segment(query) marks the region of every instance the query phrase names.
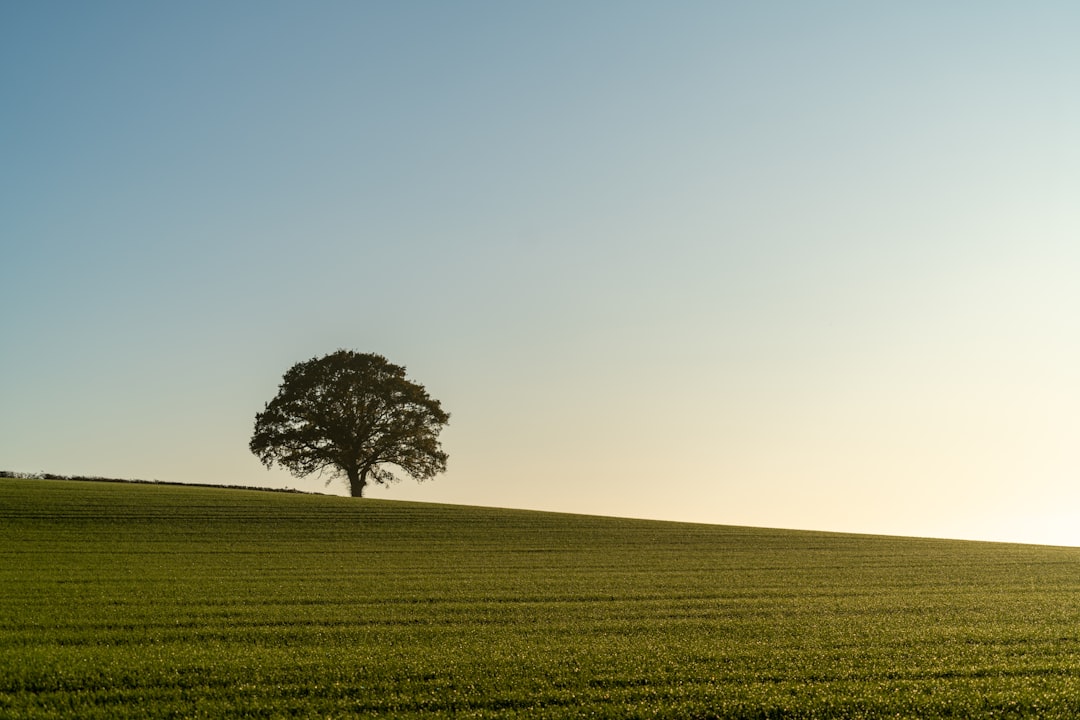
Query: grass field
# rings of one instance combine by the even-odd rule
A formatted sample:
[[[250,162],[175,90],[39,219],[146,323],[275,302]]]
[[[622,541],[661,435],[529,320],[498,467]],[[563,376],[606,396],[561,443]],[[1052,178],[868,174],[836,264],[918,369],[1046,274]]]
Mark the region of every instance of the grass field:
[[[2,479],[0,483],[0,718],[363,717],[634,717],[709,718],[1080,717],[1080,549],[841,535],[682,524],[197,487]]]

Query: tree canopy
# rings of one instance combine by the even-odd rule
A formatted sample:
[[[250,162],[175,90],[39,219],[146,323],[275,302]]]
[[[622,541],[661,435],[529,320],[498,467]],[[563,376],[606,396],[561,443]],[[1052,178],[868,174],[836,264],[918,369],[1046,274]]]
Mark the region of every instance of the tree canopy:
[[[394,467],[421,482],[445,471],[448,458],[437,438],[450,417],[424,387],[406,378],[405,368],[391,363],[383,356],[340,349],[332,354],[298,363],[285,373],[277,394],[257,416],[249,448],[268,469],[276,462],[297,477],[326,472],[347,478],[352,496],[360,497],[369,481],[379,484],[395,483]]]

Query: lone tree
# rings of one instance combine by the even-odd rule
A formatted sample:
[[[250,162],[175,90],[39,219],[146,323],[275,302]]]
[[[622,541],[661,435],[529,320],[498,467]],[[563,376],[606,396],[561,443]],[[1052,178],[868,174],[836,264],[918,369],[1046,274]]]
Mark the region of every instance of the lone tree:
[[[277,395],[257,414],[250,449],[268,469],[276,462],[297,477],[325,471],[346,476],[353,497],[361,497],[369,480],[383,485],[399,480],[386,466],[395,466],[420,482],[446,470],[448,456],[442,449],[437,437],[450,418],[437,400],[431,398],[424,387],[407,379],[404,367],[394,365],[379,355],[340,350],[331,354],[294,365],[284,376]]]

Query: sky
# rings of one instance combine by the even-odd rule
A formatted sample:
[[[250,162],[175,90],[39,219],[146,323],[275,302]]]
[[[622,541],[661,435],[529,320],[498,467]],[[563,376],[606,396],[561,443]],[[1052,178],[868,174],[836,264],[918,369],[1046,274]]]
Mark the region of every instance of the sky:
[[[135,1],[0,3],[0,469],[300,489],[345,495],[345,483],[265,469],[248,449],[253,423],[291,365],[343,348],[380,354],[407,369],[453,416],[442,436],[450,470],[432,481],[372,489],[370,497],[766,527],[1080,545],[1080,5],[1074,2],[569,2]]]

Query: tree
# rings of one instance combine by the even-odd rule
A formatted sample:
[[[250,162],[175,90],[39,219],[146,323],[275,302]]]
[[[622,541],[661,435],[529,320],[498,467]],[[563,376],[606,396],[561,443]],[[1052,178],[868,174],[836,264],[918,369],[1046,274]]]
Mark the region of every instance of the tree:
[[[285,374],[276,396],[257,414],[250,449],[268,469],[276,462],[297,477],[325,471],[347,478],[352,496],[360,498],[369,480],[384,485],[398,480],[387,466],[395,466],[420,482],[446,470],[448,456],[442,449],[437,436],[450,417],[424,387],[407,379],[404,367],[394,365],[379,355],[340,350],[331,354],[294,365]]]

